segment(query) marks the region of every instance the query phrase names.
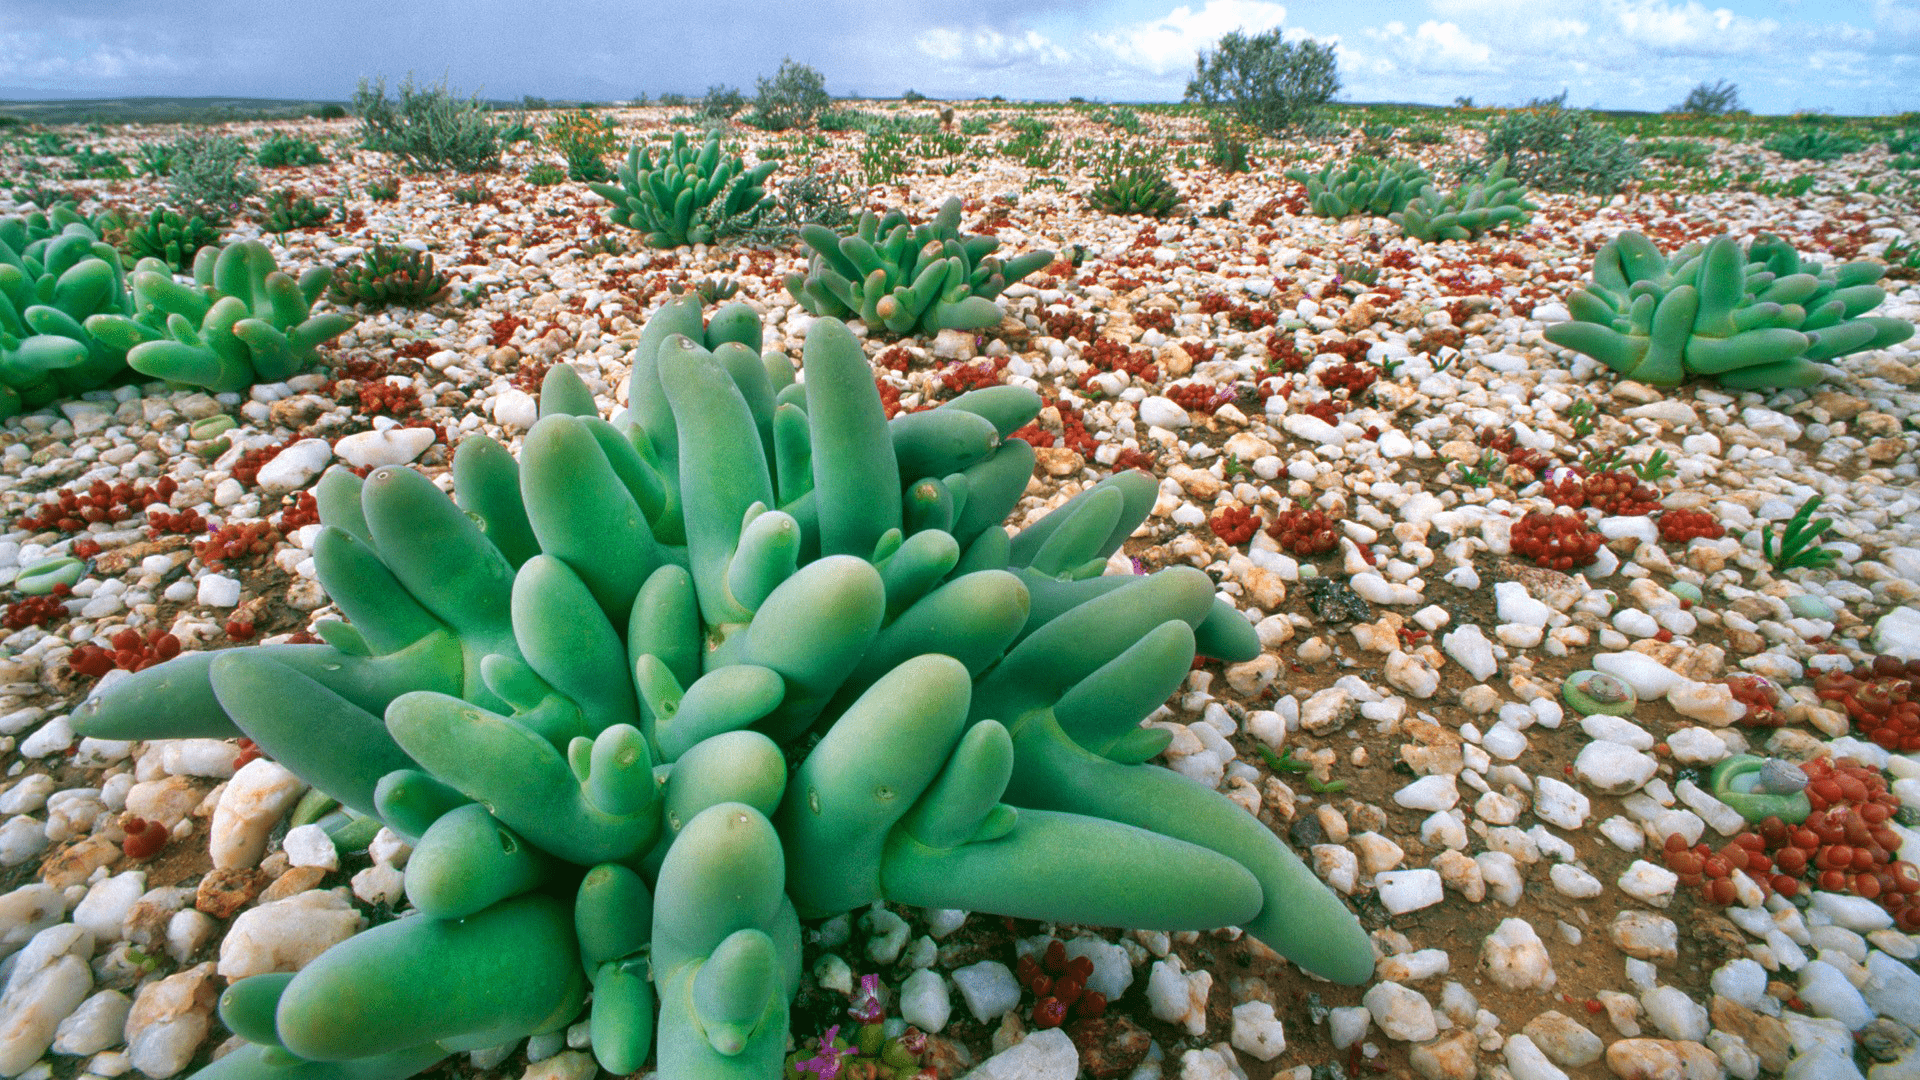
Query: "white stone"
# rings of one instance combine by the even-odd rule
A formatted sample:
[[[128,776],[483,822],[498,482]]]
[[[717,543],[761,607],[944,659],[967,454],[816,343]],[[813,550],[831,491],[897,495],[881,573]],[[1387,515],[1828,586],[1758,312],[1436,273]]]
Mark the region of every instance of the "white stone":
[[[1482,737],[1481,746],[1489,755],[1503,761],[1512,761],[1524,754],[1529,746],[1528,738],[1519,730],[1503,722],[1492,725]]]
[[[1438,904],[1444,899],[1444,889],[1439,873],[1431,869],[1414,869],[1410,870],[1384,872],[1375,876],[1380,903],[1392,914],[1397,915]]]
[[[1591,811],[1591,803],[1587,796],[1556,778],[1548,776],[1536,777],[1533,804],[1533,813],[1543,821],[1565,830],[1577,830],[1582,828]]]
[[[125,1023],[132,1001],[122,992],[110,989],[100,991],[88,998],[58,1025],[52,1047],[55,1053],[72,1056],[88,1056],[122,1043]]]
[[[1184,1025],[1189,1035],[1198,1036],[1206,1032],[1206,1004],[1212,983],[1212,975],[1206,971],[1186,972],[1177,956],[1155,962],[1151,970],[1146,991],[1153,1015],[1167,1023]]]
[[[938,972],[923,967],[909,976],[901,986],[898,1009],[903,1020],[925,1032],[940,1033],[951,1016],[952,1004],[944,979]]]
[[[1913,1028],[1920,1025],[1920,976],[1908,965],[1878,950],[1869,953],[1865,966],[1870,977],[1860,989],[1866,1001],[1875,1012]]]
[[[227,784],[215,808],[209,831],[209,845],[214,867],[220,869],[241,869],[256,866],[264,853],[270,832],[284,814],[289,811],[307,789],[307,785],[286,768],[265,758],[258,758],[242,767]]]
[[[420,427],[395,427],[382,430],[361,432],[341,437],[333,449],[345,463],[354,467],[384,467],[404,465],[416,459],[435,443],[435,436],[431,429]]]
[[[234,774],[239,750],[233,741],[225,739],[198,738],[190,739],[168,740],[161,744],[161,767],[169,776],[191,776],[218,779],[228,779]]]
[[[319,438],[307,438],[294,443],[276,455],[258,470],[256,484],[264,492],[284,492],[304,488],[314,480],[331,460],[333,452],[327,441]]]
[[[1286,1049],[1286,1041],[1282,1023],[1275,1015],[1272,1004],[1262,1001],[1251,1001],[1234,1007],[1232,1011],[1231,1043],[1236,1050],[1249,1054],[1262,1061],[1271,1061]]]
[[[1581,730],[1595,740],[1620,744],[1636,750],[1645,751],[1652,749],[1656,742],[1654,736],[1644,728],[1624,718],[1603,714],[1594,714],[1581,718]]]
[[[1549,869],[1549,878],[1556,891],[1573,899],[1588,899],[1598,895],[1603,889],[1602,883],[1590,873],[1570,863],[1556,863]]]
[[[1178,1080],[1237,1080],[1235,1069],[1218,1048],[1210,1047],[1203,1049],[1187,1049],[1180,1053]]]
[[[1724,964],[1713,973],[1710,982],[1714,992],[1750,1009],[1761,1009],[1766,995],[1768,975],[1764,967],[1750,958],[1741,957]]]
[[[330,871],[339,869],[338,852],[332,840],[318,824],[307,824],[290,829],[283,839],[283,846],[291,866],[314,866]]]
[[[1485,851],[1474,855],[1473,860],[1478,867],[1483,881],[1489,893],[1498,901],[1509,906],[1517,904],[1524,889],[1524,879],[1513,856],[1503,851]]]
[[[1458,804],[1460,796],[1455,779],[1452,775],[1427,775],[1419,778],[1396,791],[1393,797],[1396,804],[1407,809],[1430,811],[1448,811]]]
[[[1710,1029],[1707,1007],[1696,1002],[1684,991],[1675,986],[1655,986],[1641,995],[1641,1001],[1646,1017],[1660,1033],[1670,1039],[1700,1041]]]
[[[102,880],[92,886],[73,912],[73,922],[92,934],[100,946],[120,940],[126,915],[146,891],[146,876],[143,871],[130,870]]]
[[[1840,970],[1824,960],[1813,960],[1799,971],[1799,997],[1815,1015],[1831,1018],[1847,1025],[1850,1030],[1858,1031],[1873,1020],[1875,1013],[1859,990]]]
[[[1664,696],[1671,690],[1689,680],[1642,653],[1627,651],[1623,652],[1597,654],[1592,661],[1594,669],[1619,677],[1633,689],[1638,699],[1645,700]]]
[[[204,606],[220,608],[232,608],[240,602],[242,587],[238,579],[222,574],[210,573],[198,579],[196,595],[196,602]]]
[[[1417,982],[1448,973],[1451,966],[1451,957],[1444,949],[1430,948],[1385,957],[1377,963],[1375,973],[1379,979],[1401,983]]]
[[[1002,963],[995,961],[983,961],[957,969],[952,972],[953,980],[969,1010],[977,1021],[984,1023],[996,1021],[1005,1013],[1019,1005],[1022,989],[1012,972]]]
[[[1610,935],[1614,944],[1630,956],[1642,960],[1658,962],[1670,962],[1677,958],[1678,928],[1673,919],[1650,912],[1630,910],[1618,912],[1610,927]]]
[[[1516,918],[1509,918],[1502,921],[1483,943],[1481,962],[1492,982],[1510,990],[1548,990],[1558,981],[1545,945],[1527,922]]]
[[[349,881],[352,894],[363,902],[371,905],[396,904],[404,894],[404,876],[401,870],[387,864],[377,864],[358,871]]]
[[[1557,1066],[1538,1048],[1530,1037],[1524,1034],[1515,1034],[1506,1039],[1503,1049],[1508,1068],[1515,1080],[1567,1080],[1567,1074]]]
[[[1135,981],[1130,958],[1125,948],[1091,935],[1082,935],[1066,943],[1065,950],[1069,960],[1082,956],[1087,956],[1093,965],[1093,972],[1085,982],[1086,990],[1101,992],[1109,1002],[1118,1001]]]
[[[1425,658],[1396,649],[1388,658],[1384,667],[1384,677],[1390,685],[1418,699],[1424,700],[1433,696],[1440,686],[1440,674]]]
[[[183,964],[198,952],[214,935],[218,925],[207,915],[193,908],[186,908],[174,913],[167,923],[166,952],[175,962]]]
[[[1574,765],[1575,776],[1590,787],[1607,794],[1624,794],[1638,789],[1654,776],[1658,768],[1658,760],[1649,755],[1617,743],[1597,741],[1587,744],[1577,755]]]
[[[1154,395],[1145,398],[1138,405],[1139,422],[1150,427],[1157,427],[1169,430],[1178,430],[1191,426],[1191,418],[1185,409],[1166,396]]]
[[[94,939],[86,930],[69,923],[43,929],[14,957],[4,993],[0,993],[0,1076],[16,1077],[33,1065],[50,1047],[59,1024],[85,1000],[92,987],[92,975],[87,962],[94,948]]]
[[[1869,638],[1872,651],[1878,654],[1889,655],[1909,660],[1920,659],[1920,609],[1909,605],[1900,605],[1893,608],[1877,620]]]
[[[1712,727],[1723,728],[1739,722],[1745,717],[1746,706],[1734,698],[1731,688],[1723,682],[1698,682],[1687,680],[1667,691],[1666,700],[1681,715]]]
[[[1892,926],[1892,916],[1880,905],[1866,898],[1817,890],[1811,897],[1811,911],[1822,915],[1836,924],[1863,934]]]
[[[1672,871],[1637,858],[1618,879],[1617,884],[1619,888],[1633,898],[1651,906],[1665,908],[1671,900],[1679,877]]]
[[[1485,682],[1500,670],[1500,661],[1494,660],[1494,642],[1489,642],[1478,626],[1468,623],[1440,638],[1440,649],[1478,682]]]
[[[1687,765],[1713,764],[1725,759],[1731,753],[1725,741],[1708,729],[1697,727],[1687,727],[1671,733],[1666,740],[1676,762]]]
[[[1438,1033],[1437,1019],[1431,1004],[1418,991],[1391,981],[1383,981],[1372,986],[1363,997],[1363,1002],[1373,1021],[1388,1038],[1408,1042],[1422,1042],[1435,1038]]]
[[[60,923],[66,911],[66,901],[61,891],[43,882],[28,883],[0,897],[0,959],[10,956],[41,931]]]
[[[245,910],[236,917],[221,944],[217,973],[229,981],[260,974],[299,970],[326,949],[367,927],[365,921],[342,890],[311,890]]]
[[[1328,1015],[1330,1041],[1337,1050],[1345,1050],[1365,1036],[1373,1021],[1370,1009],[1362,1005],[1331,1008]]]

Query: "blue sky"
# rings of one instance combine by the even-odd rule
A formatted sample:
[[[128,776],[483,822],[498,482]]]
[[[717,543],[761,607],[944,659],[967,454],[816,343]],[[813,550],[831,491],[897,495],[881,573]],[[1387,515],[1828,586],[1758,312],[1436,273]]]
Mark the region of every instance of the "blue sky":
[[[1649,109],[1671,106],[1699,81],[1732,80],[1755,112],[1882,113],[1920,109],[1920,0],[1735,0],[1712,6],[1693,0],[1295,0],[1195,0],[1177,5],[1164,0],[892,0],[808,5],[802,20],[788,2],[445,0],[349,0],[297,5],[264,0],[7,0],[0,4],[0,97],[183,96],[219,95],[345,99],[360,76],[385,75],[394,83],[410,71],[488,96],[614,99],[728,83],[748,89],[788,54],[823,71],[834,94],[896,95],[911,87],[929,95],[1149,101],[1178,99],[1197,55],[1227,31],[1272,29],[1337,43],[1345,100],[1515,104],[1568,89],[1570,104]]]

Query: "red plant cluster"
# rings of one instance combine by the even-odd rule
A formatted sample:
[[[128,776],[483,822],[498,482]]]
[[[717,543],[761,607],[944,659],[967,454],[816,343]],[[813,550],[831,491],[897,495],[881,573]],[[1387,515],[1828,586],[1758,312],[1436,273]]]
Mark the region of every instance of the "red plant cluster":
[[[989,360],[982,360],[976,363],[958,363],[950,365],[938,372],[938,379],[946,391],[956,394],[1001,384],[1002,372],[1009,360],[1005,356]]]
[[[16,631],[31,626],[45,627],[67,616],[65,600],[71,589],[64,583],[57,583],[49,594],[25,596],[11,603],[0,617],[0,625],[9,631]]]
[[[1033,1012],[1034,1027],[1043,1029],[1062,1026],[1070,1019],[1093,1019],[1103,1015],[1108,1003],[1104,994],[1086,989],[1086,982],[1093,973],[1092,960],[1086,957],[1067,958],[1063,944],[1056,940],[1049,943],[1040,960],[1036,961],[1031,953],[1017,960],[1015,973],[1018,981],[1037,997]]]
[[[511,385],[524,392],[537,398],[544,379],[551,367],[551,363],[523,357],[510,379]]]
[[[1159,330],[1163,333],[1172,333],[1174,326],[1174,319],[1172,313],[1162,308],[1147,308],[1135,313],[1134,318],[1136,325],[1145,329]]]
[[[1506,452],[1505,456],[1508,467],[1524,469],[1537,477],[1550,467],[1551,459],[1541,452],[1528,448],[1517,448]]]
[[[1147,349],[1129,349],[1119,342],[1108,339],[1100,339],[1091,343],[1082,353],[1082,357],[1089,365],[1089,370],[1081,376],[1080,389],[1091,389],[1091,378],[1100,371],[1124,372],[1140,382],[1151,384],[1159,381],[1160,372]]]
[[[1086,428],[1081,410],[1070,402],[1047,397],[1043,399],[1044,405],[1055,409],[1061,420],[1062,432],[1057,436],[1042,427],[1037,419],[1014,431],[1009,437],[1021,439],[1036,448],[1046,448],[1063,445],[1090,459],[1099,445]]]
[[[1903,661],[1895,657],[1883,655],[1872,658],[1864,676],[1853,672],[1823,672],[1814,678],[1815,693],[1822,700],[1839,703],[1847,712],[1856,728],[1878,745],[1901,752],[1920,750],[1920,661]]]
[[[1217,537],[1230,546],[1237,546],[1247,543],[1264,524],[1263,519],[1248,508],[1240,506],[1234,506],[1225,509],[1212,516],[1207,523]]]
[[[1677,834],[1666,840],[1667,862],[1684,884],[1703,885],[1708,901],[1725,905],[1735,901],[1731,872],[1742,871],[1764,891],[1794,897],[1804,883],[1831,892],[1847,892],[1879,903],[1905,932],[1920,930],[1920,868],[1894,857],[1901,839],[1887,824],[1899,805],[1878,770],[1844,759],[1815,759],[1799,766],[1811,777],[1807,792],[1814,811],[1797,827],[1769,817],[1716,853],[1701,845],[1689,849]]]
[[[1277,317],[1271,309],[1251,307],[1236,303],[1218,294],[1208,293],[1199,300],[1200,312],[1205,315],[1227,314],[1229,324],[1237,329],[1248,330],[1274,325]]]
[[[1371,365],[1349,362],[1321,369],[1316,376],[1321,385],[1331,392],[1346,389],[1349,399],[1356,399],[1379,379],[1379,369]]]
[[[195,509],[189,508],[178,512],[162,510],[150,511],[148,518],[148,533],[150,539],[156,539],[162,534],[195,535],[205,532],[210,528],[209,521]]]
[[[1335,399],[1313,402],[1302,406],[1301,411],[1306,414],[1320,419],[1330,425],[1337,425],[1351,406],[1347,401]]]
[[[885,350],[876,357],[874,362],[876,367],[903,374],[909,371],[912,363],[913,356],[906,348],[896,345]]]
[[[75,674],[98,677],[115,668],[136,672],[173,658],[181,652],[181,643],[174,634],[155,629],[144,635],[132,628],[123,628],[109,639],[111,650],[89,643],[80,644],[68,656],[68,666]]]
[[[384,361],[370,357],[348,358],[334,368],[332,381],[349,380],[368,382],[384,378],[388,373],[388,366]],[[333,383],[328,383],[327,391],[332,392]]]
[[[151,486],[121,482],[110,485],[103,480],[94,481],[84,492],[76,492],[70,488],[60,488],[52,500],[16,520],[12,528],[36,532],[50,530],[72,533],[84,530],[89,524],[118,522],[154,504],[164,504],[177,490],[177,483],[169,476],[163,476]]]
[[[875,377],[875,384],[882,403],[885,416],[890,419],[899,414],[901,410],[900,399],[901,393],[899,389],[880,377]]]
[[[253,621],[243,620],[230,620],[225,623],[223,628],[228,637],[236,641],[247,641],[255,636],[256,629]]]
[[[1707,510],[1679,510],[1662,511],[1656,522],[1661,539],[1666,543],[1683,544],[1697,538],[1718,539],[1725,535],[1725,530]]]
[[[226,562],[269,553],[281,536],[265,520],[247,523],[234,523],[223,525],[205,537],[194,541],[192,546],[195,554],[209,567],[220,567]]]
[[[1782,706],[1781,696],[1778,689],[1772,681],[1762,676],[1745,673],[1734,673],[1723,680],[1737,701],[1746,708],[1739,722],[1743,726],[1772,728],[1783,726],[1785,722],[1776,711]]]
[[[396,417],[406,416],[420,409],[421,403],[417,389],[411,384],[398,384],[382,380],[363,385],[359,392],[359,402],[361,410],[369,415],[385,414]]]
[[[1112,467],[1116,473],[1137,469],[1151,473],[1156,470],[1157,462],[1153,455],[1136,448],[1124,448],[1117,453]]]
[[[1579,516],[1570,514],[1530,512],[1513,526],[1511,548],[1515,554],[1529,556],[1540,566],[1563,571],[1593,563],[1604,539]]]
[[[1235,395],[1231,389],[1194,382],[1186,382],[1168,388],[1165,395],[1188,412],[1211,415],[1222,405],[1232,400]]]
[[[293,502],[282,507],[276,529],[283,534],[290,535],[296,530],[307,525],[320,523],[316,499],[312,492],[303,490],[292,496]]]
[[[1338,544],[1334,521],[1323,511],[1316,508],[1311,509],[1294,506],[1280,512],[1267,530],[1268,535],[1285,551],[1298,557],[1316,557],[1332,550]]]
[[[1386,268],[1410,270],[1415,269],[1417,265],[1417,261],[1411,250],[1404,248],[1395,248],[1384,255],[1380,261],[1381,268]]]
[[[394,353],[396,357],[423,360],[439,351],[438,345],[431,340],[417,339],[403,344],[395,348]]]
[[[163,849],[169,838],[169,833],[164,824],[156,820],[149,820],[134,816],[126,819],[122,825],[125,834],[122,844],[123,853],[129,858],[139,860],[150,858],[156,855]]]
[[[1050,337],[1063,341],[1069,338],[1076,338],[1084,342],[1092,343],[1098,340],[1098,331],[1092,319],[1078,312],[1069,311],[1057,313],[1050,313],[1043,316],[1043,323]]]
[[[498,348],[508,345],[518,329],[527,325],[524,321],[512,315],[505,315],[491,322],[491,331],[490,342],[493,347]]]
[[[1304,371],[1309,359],[1300,353],[1290,335],[1276,334],[1268,338],[1266,349],[1269,358],[1268,369],[1289,372]]]
[[[1651,513],[1659,508],[1659,492],[1639,481],[1630,474],[1616,469],[1583,475],[1574,470],[1547,485],[1542,493],[1556,505],[1572,509],[1590,506],[1609,516],[1637,516]]]
[[[1218,349],[1213,344],[1194,342],[1181,344],[1181,348],[1188,356],[1196,367],[1206,364],[1214,360]]]

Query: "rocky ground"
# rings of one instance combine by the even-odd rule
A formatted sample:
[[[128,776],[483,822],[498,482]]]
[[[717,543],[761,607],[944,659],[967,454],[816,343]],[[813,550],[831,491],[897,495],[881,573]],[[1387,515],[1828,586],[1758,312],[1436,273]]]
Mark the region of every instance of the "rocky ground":
[[[1811,193],[1544,197],[1532,224],[1471,243],[1414,244],[1383,219],[1313,219],[1276,158],[1245,174],[1173,169],[1194,217],[1114,218],[1086,209],[1086,170],[1054,169],[1061,186],[986,149],[1006,136],[999,126],[954,168],[937,161],[870,196],[921,215],[960,194],[967,231],[996,231],[1006,251],[1053,248],[1063,260],[1009,291],[1000,328],[867,345],[902,408],[945,398],[980,381],[1020,381],[1045,395],[1039,469],[1018,517],[1039,514],[1119,466],[1159,475],[1161,502],[1113,567],[1202,566],[1258,627],[1266,654],[1232,669],[1206,663],[1153,721],[1173,730],[1167,765],[1220,788],[1286,836],[1373,930],[1380,969],[1358,989],[1316,982],[1239,934],[1129,934],[918,910],[879,910],[815,927],[796,1034],[839,1023],[858,974],[878,972],[900,1015],[941,1031],[934,1059],[947,1076],[991,1058],[983,1077],[1425,1077],[1907,1077],[1920,1075],[1920,942],[1853,876],[1782,881],[1723,847],[1751,827],[1705,790],[1707,767],[1737,751],[1850,764],[1814,788],[1879,830],[1846,842],[1920,863],[1920,761],[1881,748],[1845,706],[1911,686],[1871,657],[1920,658],[1920,349],[1913,343],[1842,359],[1838,378],[1809,392],[1737,393],[1627,383],[1542,340],[1602,240],[1631,227],[1662,241],[1777,231],[1814,259],[1872,257],[1920,228],[1914,204],[1852,190],[1886,169],[1878,147],[1826,164],[1763,158],[1769,178],[1821,177]],[[426,310],[372,312],[327,352],[333,367],[237,395],[132,385],[6,422],[0,437],[0,577],[12,617],[0,649],[0,1076],[172,1076],[206,1060],[227,1038],[210,1008],[227,979],[294,966],[399,905],[404,846],[388,835],[345,855],[311,829],[284,829],[298,783],[239,744],[204,740],[129,745],[75,737],[66,718],[98,680],[69,666],[81,645],[140,653],[168,632],[187,650],[299,635],[330,612],[307,550],[317,527],[299,496],[328,464],[412,464],[437,478],[464,433],[512,441],[532,423],[546,365],[572,364],[612,411],[624,404],[628,349],[667,289],[725,276],[766,316],[768,349],[796,357],[809,318],[779,285],[800,249],[644,249],[581,184],[527,185],[525,146],[501,175],[400,178],[397,202],[366,199],[368,181],[399,174],[343,121],[275,125],[324,140],[335,164],[269,172],[268,184],[344,200],[347,222],[272,238],[282,265],[340,264],[377,238],[427,247],[457,279],[451,298]],[[1042,1031],[1012,970],[1052,936],[1087,958],[1114,1003],[1105,1017]],[[1605,545],[1583,569],[1548,570],[1515,549],[1515,524],[1555,500],[1587,501]],[[561,1036],[454,1059],[440,1072],[590,1077],[582,1026]],[[1833,523],[1831,568],[1774,571],[1760,544],[1814,494]],[[22,569],[57,554],[91,555],[88,575],[37,624],[10,585]],[[1628,718],[1582,717],[1560,704],[1563,679],[1596,666],[1632,683],[1642,700]],[[126,515],[75,531],[21,526],[61,491]],[[1260,526],[1308,508],[1325,514],[1330,551],[1296,555]],[[76,184],[94,209],[154,205],[155,181]],[[1437,163],[1474,151],[1479,134],[1461,127],[1417,154]],[[1146,138],[1197,144],[1198,121],[1149,116]],[[1881,314],[1920,319],[1920,287],[1894,279]],[[666,131],[670,109],[617,111],[623,135]],[[177,131],[121,128],[91,141],[121,152]],[[859,136],[840,136],[812,164],[856,169]],[[1059,109],[1056,138],[1114,132]],[[1746,847],[1788,870],[1790,834]],[[1666,850],[1673,834],[1713,849],[1689,866]],[[1702,536],[1660,527],[1682,510],[1702,511]],[[144,853],[135,818],[167,828],[158,852]],[[1644,471],[1575,491],[1604,466]],[[749,149],[782,140],[739,128]]]

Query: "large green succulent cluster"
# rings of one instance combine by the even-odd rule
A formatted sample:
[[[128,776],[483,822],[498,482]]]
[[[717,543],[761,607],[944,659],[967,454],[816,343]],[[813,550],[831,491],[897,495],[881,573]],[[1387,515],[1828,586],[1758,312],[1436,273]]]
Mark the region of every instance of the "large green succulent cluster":
[[[1882,264],[1865,260],[1828,267],[1802,263],[1796,251],[1782,239],[1764,233],[1745,250],[1730,235],[1688,245],[1667,258],[1643,234],[1625,231],[1606,243],[1596,255],[1590,285],[1568,297],[1572,320],[1547,327],[1545,337],[1554,343],[1594,357],[1629,378],[1659,386],[1673,386],[1694,375],[1710,376],[1729,388],[1762,390],[1813,385],[1826,373],[1820,363],[1852,352],[1883,347],[1913,337],[1915,324],[1901,319],[1864,316],[1884,299],[1885,291],[1875,284],[1886,271]]]
[[[93,317],[124,314],[132,309],[118,251],[101,240],[90,224],[67,208],[56,208],[51,216],[0,218],[0,419],[103,385],[126,373],[125,350],[97,338],[85,325]]]
[[[337,269],[330,297],[336,303],[378,307],[392,305],[422,307],[443,296],[451,279],[436,269],[434,257],[428,252],[398,244],[376,243],[355,262],[348,262]]]
[[[1443,193],[1429,183],[1403,210],[1389,214],[1406,235],[1426,241],[1472,239],[1495,227],[1525,223],[1538,207],[1527,201],[1519,180],[1506,175],[1507,161],[1503,157],[1484,174],[1464,180],[1456,190]]]
[[[1415,161],[1399,160],[1383,163],[1368,156],[1357,156],[1343,167],[1331,162],[1316,174],[1300,168],[1287,170],[1287,175],[1307,188],[1309,209],[1316,217],[1337,218],[1361,214],[1384,216],[1401,211],[1431,182],[1431,176]]]
[[[998,324],[1001,314],[994,300],[1011,283],[1051,263],[1053,252],[1040,250],[1002,260],[994,256],[999,241],[993,236],[971,236],[960,233],[961,199],[949,198],[931,221],[914,227],[902,210],[863,214],[855,234],[843,237],[820,225],[802,225],[801,239],[816,251],[806,275],[787,274],[786,286],[797,302],[814,315],[861,319],[871,332],[934,334],[943,329],[978,329]]]
[[[139,221],[125,230],[121,242],[125,257],[135,260],[153,258],[162,261],[174,272],[184,272],[191,267],[198,250],[218,242],[220,234],[219,224],[197,214],[189,215],[158,208],[151,211],[144,221]]]
[[[1143,166],[1104,177],[1087,195],[1089,205],[1099,212],[1117,215],[1142,215],[1154,217],[1164,217],[1173,211],[1181,201],[1181,193],[1161,169],[1150,166]]]
[[[265,140],[255,153],[255,163],[262,167],[289,167],[327,164],[328,160],[317,144],[305,138],[284,133],[275,133]]]
[[[1865,145],[1862,140],[1839,132],[1821,129],[1778,134],[1763,143],[1763,147],[1789,160],[1833,160],[1862,149]]]
[[[1260,649],[1250,627],[1192,567],[1105,577],[1101,570],[1156,499],[1153,479],[1131,472],[1098,483],[1014,536],[1000,525],[1033,474],[1034,451],[1010,433],[1036,416],[1041,400],[1023,387],[992,387],[889,422],[860,345],[841,321],[821,318],[808,331],[801,384],[784,356],[759,354],[761,322],[745,304],[728,304],[704,328],[696,299],[672,299],[644,328],[634,358],[630,409],[605,422],[571,368],[555,366],[518,459],[484,436],[463,441],[453,460],[454,497],[408,468],[328,472],[318,487],[317,572],[347,621],[321,625],[324,644],[261,646],[186,655],[118,681],[75,712],[77,730],[108,738],[245,735],[320,791],[415,841],[404,887],[418,913],[337,944],[297,974],[242,979],[222,999],[225,1022],[255,1044],[220,1059],[203,1079],[370,1080],[406,1076],[449,1054],[568,1026],[591,988],[589,1033],[602,1066],[624,1075],[656,1053],[662,1080],[780,1077],[800,971],[800,921],[887,901],[1073,923],[1173,929],[1238,925],[1316,974],[1353,984],[1370,976],[1373,953],[1357,920],[1263,823],[1211,789],[1152,764],[1169,736],[1139,723],[1181,684],[1196,653],[1246,660]]]
[[[670,148],[655,159],[650,148],[636,145],[616,170],[617,184],[591,183],[588,187],[613,204],[611,220],[642,233],[650,247],[669,248],[694,243],[708,243],[752,227],[774,203],[762,185],[778,164],[770,161],[748,169],[738,154],[721,154],[719,132],[712,134],[703,146],[695,150],[683,132],[675,135]]]
[[[331,270],[314,267],[297,280],[278,268],[271,252],[258,241],[241,241],[220,249],[204,248],[195,256],[193,274],[198,287],[177,283],[166,264],[154,259],[141,260],[130,277],[132,305],[130,314],[104,313],[85,319],[85,330],[109,349],[124,353],[127,365],[144,375],[221,392],[243,389],[255,382],[282,380],[309,366],[317,357],[316,348],[354,325],[353,317],[332,313],[313,315],[310,308],[331,281]]]

